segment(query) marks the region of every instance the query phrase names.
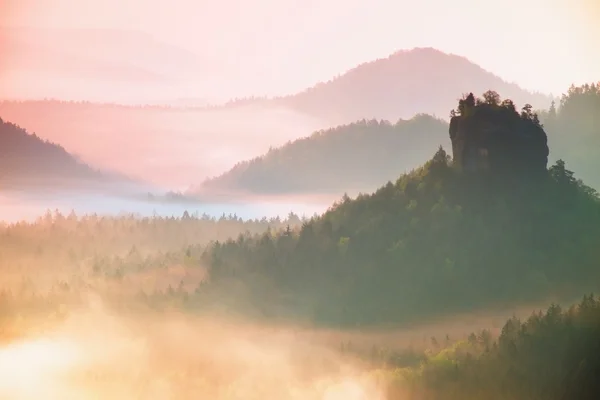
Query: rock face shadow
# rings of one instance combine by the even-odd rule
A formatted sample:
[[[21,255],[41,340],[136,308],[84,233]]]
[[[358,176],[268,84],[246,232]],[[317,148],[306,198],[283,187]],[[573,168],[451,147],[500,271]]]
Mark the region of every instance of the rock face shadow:
[[[536,114],[532,112],[530,105],[525,105],[520,114],[516,109],[514,103],[510,100],[500,101],[499,94],[489,91],[484,94],[484,99],[477,98],[471,93],[459,101],[458,109],[451,112],[451,118],[449,130],[452,146],[454,164],[457,169],[467,172],[486,171],[495,174],[518,176],[543,174],[547,168],[549,150],[547,142],[547,136]]]

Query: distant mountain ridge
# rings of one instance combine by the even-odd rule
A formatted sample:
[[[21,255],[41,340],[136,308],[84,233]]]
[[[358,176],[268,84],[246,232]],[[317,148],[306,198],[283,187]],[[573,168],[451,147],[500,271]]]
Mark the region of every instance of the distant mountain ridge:
[[[219,109],[252,105],[283,107],[321,119],[328,126],[343,124],[365,118],[390,120],[407,119],[421,112],[448,119],[447,105],[457,101],[456,94],[468,87],[475,93],[482,93],[490,89],[514,99],[517,104],[531,104],[534,109],[547,109],[555,98],[545,94],[530,92],[482,68],[465,57],[447,53],[429,47],[397,51],[387,57],[365,62],[325,82],[321,82],[300,92],[284,96],[234,99],[224,103],[217,102],[207,93],[197,94],[187,93],[160,95],[165,99],[174,98],[169,105],[176,108]],[[5,51],[4,68],[15,73],[64,73],[70,71],[68,79],[80,79],[92,73],[99,79],[107,81],[124,80],[136,85],[165,90],[176,82],[191,82],[213,72],[209,63],[191,51],[161,42],[144,33],[112,30],[77,30],[77,34],[66,30],[0,28],[0,44]],[[157,95],[151,95],[155,99],[148,102],[156,105]],[[91,50],[85,43],[95,43]]]
[[[230,102],[228,106],[245,105],[255,103],[280,105],[321,118],[333,124],[339,124],[364,118],[382,119],[395,121],[401,118],[406,119],[420,113],[425,113],[447,119],[449,112],[447,105],[457,101],[457,93],[462,93],[466,87],[478,94],[491,89],[514,100],[516,104],[530,104],[535,108],[548,108],[554,98],[548,95],[528,92],[514,83],[507,82],[464,57],[452,54],[448,54],[433,48],[416,48],[396,52],[388,57],[364,63],[329,81],[320,83],[297,94],[269,99],[246,99]]]

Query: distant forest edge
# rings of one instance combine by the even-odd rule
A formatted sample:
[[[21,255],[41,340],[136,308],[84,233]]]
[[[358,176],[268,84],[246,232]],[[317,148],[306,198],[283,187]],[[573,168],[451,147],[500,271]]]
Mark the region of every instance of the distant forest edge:
[[[190,194],[214,191],[235,191],[265,194],[321,192],[338,193],[372,190],[382,182],[395,179],[398,173],[407,172],[421,164],[439,144],[449,149],[448,122],[428,115],[420,114],[409,120],[400,120],[394,124],[386,120],[361,120],[354,123],[316,132],[308,137],[296,140],[253,159],[241,162],[222,175],[209,179],[191,189]],[[575,169],[583,180],[594,188],[600,189],[600,159],[597,155],[600,150],[600,86],[595,84],[572,87],[561,98],[557,108],[553,101],[549,109],[536,112],[547,134],[551,150],[550,159],[554,161],[562,159]]]

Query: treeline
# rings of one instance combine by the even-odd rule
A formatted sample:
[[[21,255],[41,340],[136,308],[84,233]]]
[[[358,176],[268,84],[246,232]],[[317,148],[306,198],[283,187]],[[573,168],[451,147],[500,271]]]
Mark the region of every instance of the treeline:
[[[80,249],[87,254],[125,254],[135,245],[139,251],[147,253],[170,250],[178,250],[186,245],[205,244],[213,240],[224,240],[246,232],[251,234],[262,233],[270,229],[279,230],[300,225],[303,219],[291,212],[285,219],[281,217],[244,220],[236,215],[223,215],[218,218],[204,214],[200,215],[186,212],[180,217],[142,217],[132,214],[112,217],[93,214],[79,216],[72,212],[65,216],[57,210],[52,213],[49,209],[44,215],[32,222],[22,222],[0,225],[0,244],[3,254],[10,251],[17,255],[31,251],[33,243],[43,251],[54,251],[59,252],[71,246],[75,251]]]
[[[293,141],[279,148],[273,149],[263,156],[239,163],[229,171],[222,175],[204,182],[200,190],[220,189],[238,190],[256,193],[295,193],[318,192],[341,193],[353,189],[361,190],[374,189],[382,182],[396,178],[400,173],[409,171],[427,159],[433,147],[449,144],[448,125],[445,121],[426,115],[419,115],[409,120],[400,120],[394,123],[384,120],[362,120],[354,123],[316,132],[311,136]]]
[[[112,217],[92,215],[78,216],[73,212],[68,215],[48,211],[44,216],[31,223],[24,222],[0,226],[0,290],[17,304],[22,301],[31,301],[39,305],[45,302],[44,297],[55,289],[62,296],[65,285],[73,292],[76,288],[82,293],[99,282],[127,283],[128,278],[133,278],[132,284],[120,286],[124,290],[142,291],[145,287],[136,279],[142,274],[149,274],[152,281],[165,280],[164,290],[171,284],[177,290],[181,279],[192,292],[201,281],[199,269],[205,270],[201,260],[202,253],[209,241],[222,240],[242,234],[252,235],[298,227],[303,220],[292,212],[285,218],[244,220],[234,215],[223,215],[219,218],[185,213],[180,217],[142,217],[131,215]],[[170,271],[171,267],[183,268],[183,275],[175,280]],[[58,304],[49,299],[47,304]],[[150,291],[160,286],[153,285]],[[193,282],[187,282],[188,276]]]
[[[600,158],[597,154],[600,150],[600,82],[596,84],[586,84],[579,86],[571,86],[566,94],[562,95],[557,108],[554,103],[549,109],[540,113],[540,118],[548,135],[549,142],[551,146],[551,157],[563,159],[576,170],[579,176],[592,187],[600,190]]]
[[[586,400],[597,399],[600,392],[600,357],[600,300],[591,296],[585,296],[580,303],[564,309],[557,305],[550,306],[546,312],[535,312],[524,321],[514,317],[508,320],[502,329],[500,336],[496,339],[486,330],[445,346],[433,337],[429,348],[424,352],[409,350],[398,352],[386,352],[381,349],[374,348],[369,355],[363,355],[376,369],[372,372],[388,390],[388,400],[405,399],[467,400],[476,399],[505,400],[535,399],[558,400]]]
[[[542,299],[548,296],[571,295],[600,279],[600,206],[596,192],[575,178],[561,160],[552,166],[541,181],[495,182],[483,174],[461,174],[454,169],[446,152],[440,149],[426,165],[382,187],[371,195],[360,195],[354,200],[346,197],[323,215],[306,222],[298,232],[289,231],[250,238],[244,236],[213,244],[205,253],[203,259],[210,267],[211,285],[227,287],[243,281],[245,304],[252,304],[263,313],[275,317],[288,313],[329,325],[366,325],[402,322],[502,304]],[[279,306],[276,312],[272,306],[273,302]]]

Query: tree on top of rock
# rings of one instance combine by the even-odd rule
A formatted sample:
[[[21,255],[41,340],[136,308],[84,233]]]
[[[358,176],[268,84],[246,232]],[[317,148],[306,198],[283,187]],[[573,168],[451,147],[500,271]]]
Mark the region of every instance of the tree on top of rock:
[[[514,103],[508,99],[501,101],[500,95],[496,92],[489,90],[483,94],[483,98],[476,98],[471,92],[459,100],[457,109],[453,111],[449,130],[452,143],[454,164],[461,170],[475,171],[490,170],[494,172],[516,176],[520,175],[524,172],[545,172],[547,166],[549,150],[547,144],[547,137],[536,113],[533,112],[530,104],[524,105],[519,114]]]

